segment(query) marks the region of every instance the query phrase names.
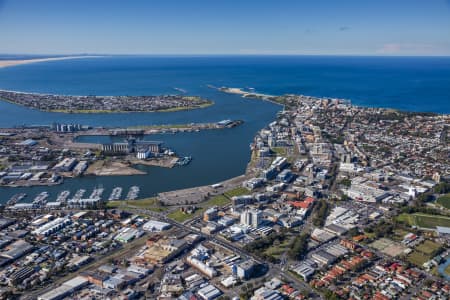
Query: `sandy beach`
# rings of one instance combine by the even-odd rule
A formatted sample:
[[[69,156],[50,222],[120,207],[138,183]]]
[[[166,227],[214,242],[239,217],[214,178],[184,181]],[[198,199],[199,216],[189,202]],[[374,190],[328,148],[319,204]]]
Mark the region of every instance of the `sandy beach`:
[[[36,63],[42,62],[55,61],[73,59],[92,58],[97,57],[101,57],[99,56],[66,56],[64,57],[41,58],[35,59],[13,60],[0,60],[0,68],[10,67],[13,66],[25,64]]]

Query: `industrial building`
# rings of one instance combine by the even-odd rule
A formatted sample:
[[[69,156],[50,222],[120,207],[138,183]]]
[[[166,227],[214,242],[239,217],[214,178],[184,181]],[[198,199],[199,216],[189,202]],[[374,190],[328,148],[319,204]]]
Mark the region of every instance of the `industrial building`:
[[[324,250],[320,250],[317,252],[312,254],[312,259],[320,265],[327,265],[331,264],[335,262],[337,258],[333,255]]]
[[[198,290],[197,294],[204,300],[212,300],[218,297],[222,294],[222,292],[214,286],[210,284],[207,285],[199,290]]]
[[[57,132],[59,133],[70,132],[74,132],[88,129],[90,127],[86,126],[82,126],[81,124],[69,124],[53,123],[52,125],[52,129]]]
[[[33,231],[32,233],[38,236],[47,236],[56,232],[71,223],[71,220],[68,218],[58,218],[45,224]]]
[[[0,253],[0,257],[3,257],[11,260],[15,260],[32,251],[34,248],[32,245],[27,242],[23,240],[19,240],[9,245],[6,249],[6,251]]]
[[[150,232],[157,231],[163,231],[168,229],[172,226],[168,223],[152,220],[150,220],[143,225],[143,230],[148,231],[152,231]]]
[[[78,276],[68,281],[46,293],[42,295],[37,298],[39,300],[58,300],[63,299],[71,294],[76,291],[88,285],[89,281],[83,277],[82,276]]]
[[[126,142],[117,142],[119,143],[102,144],[102,150],[104,153],[108,153],[125,154],[131,153],[132,149],[130,143]]]
[[[53,167],[53,170],[61,172],[70,172],[76,166],[78,162],[77,159],[73,158],[66,158],[64,159]]]
[[[102,144],[102,151],[107,154],[123,154],[136,153],[136,157],[139,159],[146,159],[153,155],[157,155],[162,152],[162,148],[163,142],[159,141],[137,141],[134,139],[128,139],[124,142],[118,142],[112,143]]]

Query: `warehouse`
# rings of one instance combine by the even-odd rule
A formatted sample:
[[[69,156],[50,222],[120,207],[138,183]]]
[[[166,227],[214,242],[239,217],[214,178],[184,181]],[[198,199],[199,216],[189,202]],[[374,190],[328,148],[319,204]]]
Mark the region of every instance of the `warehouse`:
[[[38,297],[38,300],[57,300],[62,299],[68,296],[74,292],[89,284],[88,280],[82,277],[82,276],[78,276],[66,282],[60,286],[55,288],[48,292]]]
[[[163,231],[168,229],[172,226],[168,223],[166,223],[153,220],[150,220],[143,225],[143,229],[146,231]]]
[[[214,299],[218,297],[222,294],[222,292],[214,286],[210,284],[202,288],[197,292],[201,299],[206,300],[210,300]]]

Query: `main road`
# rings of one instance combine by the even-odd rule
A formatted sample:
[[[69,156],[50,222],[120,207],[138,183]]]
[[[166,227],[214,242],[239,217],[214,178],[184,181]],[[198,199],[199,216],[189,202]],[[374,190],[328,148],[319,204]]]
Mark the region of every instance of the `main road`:
[[[287,282],[293,287],[300,291],[308,291],[311,299],[319,299],[321,298],[308,284],[286,271],[282,270],[279,265],[265,262],[255,255],[246,251],[240,247],[238,247],[231,242],[220,238],[213,234],[205,234],[198,230],[176,221],[169,218],[164,214],[145,209],[137,208],[127,208],[136,213],[152,216],[158,219],[188,232],[196,233],[205,239],[210,241],[230,250],[244,258],[251,258],[260,264],[268,265],[269,269],[268,274],[274,277],[279,276]]]

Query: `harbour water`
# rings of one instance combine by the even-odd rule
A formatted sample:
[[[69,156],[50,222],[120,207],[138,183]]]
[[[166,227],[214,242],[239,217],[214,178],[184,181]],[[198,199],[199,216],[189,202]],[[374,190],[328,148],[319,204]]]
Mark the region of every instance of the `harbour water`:
[[[242,174],[250,157],[248,145],[257,131],[272,121],[281,106],[252,99],[243,99],[236,95],[224,94],[212,89],[207,85],[254,88],[256,92],[271,94],[295,93],[308,95],[346,98],[359,105],[397,108],[407,110],[450,113],[450,58],[340,57],[270,57],[229,56],[223,57],[132,57],[122,56],[60,61],[25,65],[0,69],[0,89],[46,93],[80,95],[138,95],[171,94],[185,92],[190,95],[198,95],[213,100],[216,104],[204,109],[167,113],[97,114],[67,114],[36,111],[5,102],[0,102],[0,127],[10,127],[25,124],[77,123],[94,126],[122,126],[164,124],[182,124],[194,122],[214,122],[226,119],[243,120],[244,124],[232,129],[148,136],[147,139],[161,140],[181,156],[193,156],[193,161],[188,165],[171,169],[143,166],[138,167],[149,174],[135,176],[85,177],[65,180],[64,184],[50,187],[0,188],[0,203],[5,203],[13,194],[24,193],[28,195],[23,201],[30,202],[38,193],[49,191],[49,201],[54,201],[60,192],[68,189],[72,194],[82,188],[90,192],[99,185],[104,188],[104,198],[108,198],[114,187],[121,186],[125,192],[135,185],[140,187],[139,197],[152,196],[159,192],[214,183]],[[99,137],[84,137],[86,143]]]

